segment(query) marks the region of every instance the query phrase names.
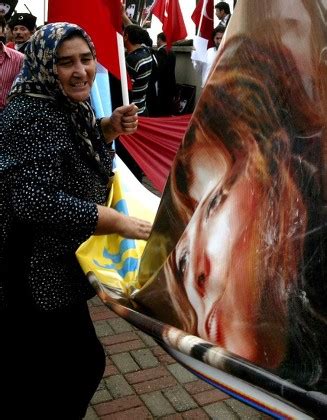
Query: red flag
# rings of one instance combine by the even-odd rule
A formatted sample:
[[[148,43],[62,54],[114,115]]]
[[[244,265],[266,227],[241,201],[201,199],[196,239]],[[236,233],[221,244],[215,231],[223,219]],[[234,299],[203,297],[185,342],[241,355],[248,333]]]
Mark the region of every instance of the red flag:
[[[213,0],[200,0],[197,4],[195,8],[191,17],[193,21],[198,28],[198,35],[203,38],[208,40],[208,48],[213,46],[212,36],[212,32],[214,28],[214,7]],[[203,10],[203,17],[202,15]]]
[[[78,24],[89,34],[96,47],[98,61],[105,67],[115,76],[120,79],[119,63],[116,37],[116,33],[122,31],[121,0],[84,0],[48,0],[48,22],[66,22]]]
[[[163,25],[162,29],[166,36],[167,40],[167,47],[170,48],[173,42],[184,39],[187,35],[187,31],[185,25],[183,17],[178,0],[157,0],[152,9],[152,13],[161,21]]]

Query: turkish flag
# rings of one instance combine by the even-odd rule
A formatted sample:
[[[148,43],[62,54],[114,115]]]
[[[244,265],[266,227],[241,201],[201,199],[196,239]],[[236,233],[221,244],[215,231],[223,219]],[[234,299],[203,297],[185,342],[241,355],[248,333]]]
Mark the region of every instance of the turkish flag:
[[[213,47],[212,34],[214,27],[214,5],[213,0],[200,0],[197,4],[195,8],[191,17],[193,21],[198,28],[198,36],[208,40],[208,48]]]
[[[173,42],[180,40],[185,39],[187,35],[187,31],[185,25],[183,17],[178,0],[157,0],[152,9],[152,13],[161,21],[163,25],[162,28],[167,40],[167,47],[170,48]]]
[[[122,32],[121,0],[48,0],[48,22],[65,22],[74,23],[82,27],[91,37],[96,49],[98,61],[112,73],[116,78],[120,79],[119,61],[117,43],[117,32]]]

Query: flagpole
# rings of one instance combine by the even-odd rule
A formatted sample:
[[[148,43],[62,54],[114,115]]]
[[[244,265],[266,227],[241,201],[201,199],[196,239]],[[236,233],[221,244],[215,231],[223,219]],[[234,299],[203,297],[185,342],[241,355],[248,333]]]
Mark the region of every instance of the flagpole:
[[[121,89],[122,93],[123,105],[128,105],[129,103],[128,86],[126,65],[125,54],[125,50],[124,46],[123,37],[120,33],[117,32],[117,44],[118,50],[119,64],[121,80]]]
[[[46,23],[48,19],[48,0],[44,0],[44,23]]]
[[[207,4],[207,0],[203,0],[203,3],[201,13],[199,25],[197,31],[197,35],[198,37],[201,29],[204,13],[205,8],[206,9]]]

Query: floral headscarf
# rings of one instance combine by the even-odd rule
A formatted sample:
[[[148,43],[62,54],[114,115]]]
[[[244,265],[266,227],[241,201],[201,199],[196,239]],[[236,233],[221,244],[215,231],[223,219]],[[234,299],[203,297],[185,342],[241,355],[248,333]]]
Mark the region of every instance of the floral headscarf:
[[[92,140],[97,134],[95,128],[96,122],[94,113],[88,101],[79,102],[75,102],[69,99],[64,90],[59,80],[57,70],[57,53],[58,49],[62,43],[68,37],[74,34],[81,36],[87,43],[94,57],[96,58],[94,45],[88,34],[80,27],[74,24],[61,22],[59,23],[52,23],[45,25],[32,36],[25,51],[25,58],[22,70],[16,79],[9,96],[9,100],[15,96],[22,94],[47,98],[51,100],[60,101],[61,106],[65,108],[69,111],[71,119],[76,129],[77,135],[82,139],[87,152],[91,156],[99,163],[99,158],[97,154],[93,149]]]

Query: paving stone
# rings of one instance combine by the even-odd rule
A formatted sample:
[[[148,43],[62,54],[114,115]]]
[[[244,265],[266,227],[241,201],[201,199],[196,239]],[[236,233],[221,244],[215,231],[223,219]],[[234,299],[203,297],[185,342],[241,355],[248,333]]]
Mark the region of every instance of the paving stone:
[[[227,405],[237,414],[243,418],[241,419],[260,419],[267,418],[267,415],[264,414],[245,404],[235,399],[230,399],[226,401],[225,400],[226,406]]]
[[[98,296],[95,296],[95,297],[88,301],[88,305],[91,306],[104,306],[103,302],[101,300]]]
[[[118,318],[118,315],[116,314],[103,304],[99,305],[95,305],[89,308],[90,312],[92,316],[98,313],[102,313],[104,312],[108,315],[108,319],[117,318]]]
[[[93,321],[106,320],[108,320],[116,316],[114,315],[105,308],[99,307],[92,307],[90,313],[91,311],[92,319]],[[98,309],[99,308],[102,310],[98,311],[94,311],[94,309]]]
[[[105,346],[105,350],[107,354],[112,355],[125,352],[129,352],[129,351],[138,349],[143,348],[145,347],[144,343],[140,340],[132,340],[134,341],[129,341],[122,343],[111,345],[109,346]]]
[[[119,334],[121,333],[134,331],[134,329],[132,325],[122,318],[115,318],[117,319],[112,319],[108,321],[108,322],[111,327],[115,332],[115,333]]]
[[[184,385],[185,388],[191,395],[199,393],[204,391],[211,390],[213,389],[212,385],[211,385],[206,382],[202,380],[196,380],[196,381],[188,383]]]
[[[126,352],[127,353],[121,353],[114,355],[110,356],[113,362],[117,367],[122,374],[123,372],[123,374],[132,372],[139,371],[139,366],[134,360],[130,353]]]
[[[157,367],[140,371],[134,373],[126,374],[125,377],[127,381],[131,384],[134,384],[147,381],[153,379],[159,378],[167,376],[170,376],[170,372],[164,367],[163,366],[159,366]]]
[[[141,331],[137,330],[137,333],[144,343],[149,347],[154,347],[158,345],[154,339],[150,336]]]
[[[160,416],[160,420],[183,420],[183,418],[182,414],[172,414],[170,415],[165,416],[161,417]]]
[[[126,396],[133,395],[134,391],[122,375],[116,375],[106,378],[105,377],[105,382],[108,389],[110,393],[115,399],[120,398]]]
[[[197,408],[183,413],[182,415],[183,419],[198,420],[205,420],[209,419],[209,417],[207,413],[202,409],[201,408]]]
[[[123,333],[116,334],[113,336],[105,337],[101,340],[104,345],[112,345],[119,344],[135,340],[139,340],[140,342],[139,336],[134,332],[125,332]]]
[[[96,405],[93,407],[97,414],[97,415],[101,417],[105,415],[119,412],[138,407],[143,406],[142,400],[136,395],[132,395],[107,402],[100,404]]]
[[[148,393],[141,396],[141,398],[144,402],[152,414],[152,415],[156,417],[160,417],[166,415],[175,413],[174,409],[168,400],[163,396],[161,392],[151,392],[153,393]]]
[[[106,389],[106,384],[104,379],[101,379],[101,380],[97,388],[97,392],[98,391]]]
[[[155,367],[159,365],[158,359],[154,357],[150,349],[141,349],[139,350],[131,351],[131,354],[135,360],[142,369],[145,369]]]
[[[165,366],[168,365],[176,363],[176,360],[171,357],[171,356],[167,354],[163,354],[165,355],[158,356],[158,361],[159,359],[160,364],[165,365]]]
[[[113,329],[110,326],[107,321],[103,320],[102,321],[98,321],[94,322],[94,326],[98,337],[103,337],[109,335],[113,335],[114,333]]]
[[[104,372],[103,377],[105,378],[109,376],[116,375],[120,373],[118,369],[117,370],[116,366],[112,365],[107,365]]]
[[[181,412],[193,409],[199,406],[196,403],[192,398],[185,390],[185,389],[180,386],[177,387],[171,388],[167,390],[163,391],[164,396],[168,399],[173,406],[177,412]]]
[[[166,354],[165,350],[162,347],[158,345],[152,349],[154,355],[157,356],[161,355]]]
[[[191,382],[197,379],[194,374],[193,374],[177,363],[173,363],[175,364],[168,365],[167,368],[171,373],[177,380],[179,382],[184,384],[185,383]]]
[[[87,412],[86,410],[86,414],[83,418],[83,420],[95,420],[99,419],[99,418],[96,413],[94,409],[92,407],[88,407]]]
[[[103,389],[103,390],[96,391],[91,400],[91,404],[93,405],[98,404],[103,402],[112,400],[113,399],[112,397],[107,389]]]
[[[161,363],[166,365],[167,364],[172,364],[176,363],[176,360],[171,357],[162,347],[158,346],[155,347],[151,349],[155,357],[157,357],[160,362]]]
[[[233,420],[238,420],[241,418],[223,402],[216,402],[218,403],[211,404],[204,407],[203,408],[210,418],[214,419]]]
[[[211,389],[197,394],[193,394],[193,397],[197,403],[201,406],[210,404],[211,403],[227,399],[229,398],[229,396],[222,392],[216,389]]]
[[[111,414],[107,416],[101,417],[101,420],[138,420],[153,419],[153,416],[145,406],[141,406],[141,407],[134,408],[129,410],[113,414]]]
[[[133,385],[134,388],[137,394],[142,394],[156,391],[165,389],[172,386],[176,386],[176,379],[171,376],[166,376],[161,378],[140,383]]]

